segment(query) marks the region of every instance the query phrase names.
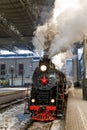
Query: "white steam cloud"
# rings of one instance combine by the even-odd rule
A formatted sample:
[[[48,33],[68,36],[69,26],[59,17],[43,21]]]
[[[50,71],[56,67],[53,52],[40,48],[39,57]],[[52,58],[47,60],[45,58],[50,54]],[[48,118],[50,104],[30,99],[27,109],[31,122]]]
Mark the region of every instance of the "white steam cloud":
[[[39,51],[39,53],[43,50],[47,48],[49,48],[49,57],[53,57],[55,55],[63,52],[63,53],[70,49],[74,43],[83,39],[83,36],[87,34],[87,0],[55,0],[55,3],[53,13],[53,17],[46,22],[43,26],[38,26],[36,32],[35,31],[35,36],[33,40],[34,45],[36,46]]]
[[[65,7],[64,5],[62,5],[63,0],[60,1],[62,2],[60,2],[63,9],[57,10],[56,8],[56,11],[60,11],[61,13],[59,14],[58,12],[58,16],[54,17],[55,18],[57,30],[59,31],[60,35],[55,35],[54,39],[51,41],[50,52],[50,57],[60,52],[63,52],[67,50],[68,48],[69,50],[71,46],[74,42],[79,41],[84,38],[83,37],[85,34],[86,36],[87,30],[87,9],[85,5],[87,5],[87,4],[86,0],[83,1],[83,5],[80,0],[76,1],[72,3],[72,0],[67,0],[63,1],[67,3],[69,1],[68,6],[65,3]],[[71,2],[72,4],[70,5],[69,3]]]
[[[34,44],[40,51],[46,49],[48,46],[50,50],[50,56],[52,56],[62,51],[66,51],[69,47],[70,48],[73,43],[78,40],[82,39],[84,34],[86,34],[87,30],[87,21],[86,23],[87,17],[87,1],[85,0],[84,1],[80,0],[56,0],[55,3],[55,7],[53,12],[53,16],[52,19],[48,20],[48,22],[42,26],[38,26],[36,31],[35,34],[36,37],[34,37],[33,42]],[[49,42],[51,43],[46,43],[47,40],[51,41]]]
[[[68,51],[67,51],[63,53],[59,53],[59,54],[54,56],[53,58],[52,56],[52,61],[55,65],[56,68],[60,70],[62,69],[62,67],[66,61],[68,59],[72,58],[72,59],[76,58],[76,55],[73,55],[69,49]]]

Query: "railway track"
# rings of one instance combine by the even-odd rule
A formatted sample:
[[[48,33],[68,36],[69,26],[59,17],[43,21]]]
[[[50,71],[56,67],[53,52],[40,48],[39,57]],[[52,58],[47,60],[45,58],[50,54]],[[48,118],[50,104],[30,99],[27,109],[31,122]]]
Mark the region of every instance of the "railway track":
[[[64,120],[55,120],[51,122],[32,122],[32,119],[30,123],[29,121],[29,125],[28,123],[24,129],[24,127],[19,130],[64,130]]]
[[[50,130],[52,126],[53,122],[46,123],[40,122],[33,122],[29,125],[31,126],[29,126],[24,130]]]
[[[24,102],[26,102],[24,98],[22,99],[18,99],[14,101],[8,102],[10,103],[5,103],[0,105],[0,112],[4,112],[5,111],[9,108],[9,109],[13,107],[14,107],[15,104],[15,106],[20,104]]]

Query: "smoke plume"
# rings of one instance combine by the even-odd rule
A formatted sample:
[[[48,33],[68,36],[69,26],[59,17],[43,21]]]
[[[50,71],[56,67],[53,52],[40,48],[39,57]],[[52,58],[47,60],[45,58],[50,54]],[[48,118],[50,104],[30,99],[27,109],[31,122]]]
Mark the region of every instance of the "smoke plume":
[[[87,31],[87,21],[86,23],[87,17],[87,13],[86,9],[87,10],[85,5],[87,5],[87,2],[84,1],[83,3],[86,3],[84,4],[80,3],[80,2],[80,1],[76,3],[78,3],[76,7],[75,4],[73,7],[73,5],[70,7],[65,8],[63,11],[59,11],[61,12],[56,18],[56,27],[60,35],[55,35],[54,39],[52,39],[50,49],[50,57],[51,57],[56,54],[61,52],[65,52],[66,50],[71,48],[72,44],[76,42],[77,41],[78,41],[82,40],[84,35],[86,35]],[[69,0],[64,0],[67,1]]]
[[[72,46],[75,42],[83,40],[83,36],[87,34],[87,0],[55,0],[55,3],[53,13],[53,17],[46,22],[43,26],[38,26],[36,32],[35,31],[35,36],[33,40],[34,45],[36,46],[39,51],[39,53],[43,50],[47,48],[49,48],[49,56],[50,58],[57,54],[66,52],[67,50],[71,49]],[[36,42],[35,40],[36,38]]]
[[[76,55],[73,55],[71,51],[72,50],[68,50],[68,51],[60,53],[52,57],[52,61],[55,65],[56,69],[61,70],[62,68],[62,67],[66,61],[68,59],[72,58],[72,59],[76,58]]]

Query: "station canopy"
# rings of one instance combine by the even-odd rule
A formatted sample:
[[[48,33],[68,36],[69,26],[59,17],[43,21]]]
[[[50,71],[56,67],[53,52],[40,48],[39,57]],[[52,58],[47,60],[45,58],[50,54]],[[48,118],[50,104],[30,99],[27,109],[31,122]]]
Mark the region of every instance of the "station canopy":
[[[34,45],[33,47],[32,40],[33,34],[38,24],[43,25],[46,20],[48,17],[48,15],[45,16],[43,21],[41,20],[42,14],[43,11],[50,12],[52,9],[54,2],[54,0],[0,0],[0,50],[7,50],[15,52],[16,49],[27,49],[33,51],[34,49]]]

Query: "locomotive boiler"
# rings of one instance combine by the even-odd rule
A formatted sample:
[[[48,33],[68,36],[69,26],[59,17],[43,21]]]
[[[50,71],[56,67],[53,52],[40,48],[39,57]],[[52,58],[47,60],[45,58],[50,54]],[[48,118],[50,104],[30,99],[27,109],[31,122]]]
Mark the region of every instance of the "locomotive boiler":
[[[54,120],[59,116],[64,114],[65,100],[66,102],[65,97],[66,82],[66,78],[64,74],[60,71],[56,69],[55,68],[54,64],[47,58],[42,58],[44,59],[40,60],[39,65],[35,70],[33,74],[32,79],[33,84],[32,85],[31,96],[29,100],[28,107],[29,110],[32,114],[32,120],[43,121],[50,121]]]

